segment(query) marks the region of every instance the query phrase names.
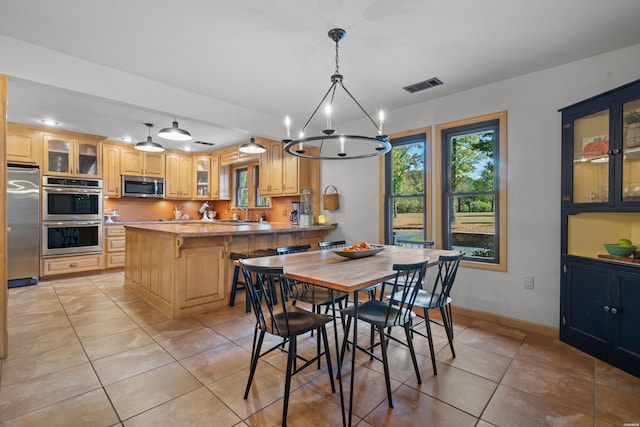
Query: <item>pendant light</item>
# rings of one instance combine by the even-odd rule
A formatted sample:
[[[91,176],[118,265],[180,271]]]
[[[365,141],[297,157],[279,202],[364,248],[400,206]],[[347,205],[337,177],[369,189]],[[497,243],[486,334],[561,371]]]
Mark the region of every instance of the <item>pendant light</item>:
[[[149,135],[146,141],[136,143],[134,147],[137,150],[148,152],[160,152],[164,151],[163,146],[153,141],[150,134],[153,124],[145,123],[149,130]]]
[[[242,145],[239,149],[239,151],[244,153],[255,154],[263,153],[267,150],[260,144],[256,143],[254,138],[251,138],[250,143],[246,143]]]
[[[335,28],[329,31],[328,35],[335,43],[335,71],[331,78],[332,84],[300,132],[298,139],[291,139],[291,122],[288,116],[285,120],[286,137],[283,141],[285,151],[290,154],[304,158],[333,160],[362,158],[383,155],[391,150],[389,138],[383,131],[384,113],[380,111],[377,123],[346,88],[343,83],[343,77],[339,69],[339,41],[346,36],[346,30]],[[341,134],[332,125],[334,99],[339,88],[343,90],[373,126],[375,130],[375,135],[363,135]],[[304,136],[307,128],[323,105],[326,116],[326,123],[321,135],[313,136]]]
[[[161,129],[158,134],[159,137],[166,139],[177,141],[188,141],[192,139],[191,134],[187,131],[179,128],[178,123],[176,119],[174,119],[172,126],[173,127]]]

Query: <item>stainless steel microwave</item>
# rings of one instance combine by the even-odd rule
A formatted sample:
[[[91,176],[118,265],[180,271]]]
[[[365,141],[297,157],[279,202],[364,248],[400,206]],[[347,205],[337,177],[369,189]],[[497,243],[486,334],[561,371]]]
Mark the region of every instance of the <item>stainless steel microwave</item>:
[[[158,198],[164,198],[164,178],[122,175],[122,197],[129,197]]]

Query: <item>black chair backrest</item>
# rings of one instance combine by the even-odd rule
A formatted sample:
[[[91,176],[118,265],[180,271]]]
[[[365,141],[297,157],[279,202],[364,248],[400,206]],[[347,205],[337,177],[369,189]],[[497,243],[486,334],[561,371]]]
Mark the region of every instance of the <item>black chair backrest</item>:
[[[441,307],[448,303],[450,293],[456,277],[459,264],[464,254],[462,251],[459,255],[445,256],[439,256],[438,273],[431,291],[431,305]]]
[[[411,312],[425,275],[429,259],[421,262],[408,264],[394,264],[393,268],[396,274],[392,281],[383,282],[381,289],[380,296],[381,301],[385,298],[385,286],[392,285],[391,294],[396,297],[392,299],[387,299],[388,305],[386,315],[386,321],[395,320],[390,317],[396,314],[395,324],[404,324],[410,320]],[[399,312],[392,307],[402,307],[404,309]]]
[[[420,240],[408,240],[398,239],[394,242],[396,246],[410,247],[421,248],[433,248],[434,244],[434,241]]]
[[[292,246],[276,248],[277,254],[280,255],[295,253],[300,252],[306,252],[311,248],[311,244],[306,244],[304,245]]]
[[[278,291],[277,288],[280,287],[279,293],[283,294],[285,280],[281,277],[284,273],[284,267],[267,267],[253,266],[245,264],[245,260],[241,258],[240,262],[245,280],[248,298],[249,298],[256,318],[258,328],[274,335],[289,336],[289,325],[287,311],[287,307],[284,299],[280,299],[281,303],[279,305],[276,295]],[[285,321],[284,326],[286,330],[282,330],[281,323],[276,322],[276,316],[283,312]]]
[[[319,242],[318,245],[319,249],[325,249],[338,248],[342,247],[346,245],[346,241],[342,240],[338,241],[331,241]]]

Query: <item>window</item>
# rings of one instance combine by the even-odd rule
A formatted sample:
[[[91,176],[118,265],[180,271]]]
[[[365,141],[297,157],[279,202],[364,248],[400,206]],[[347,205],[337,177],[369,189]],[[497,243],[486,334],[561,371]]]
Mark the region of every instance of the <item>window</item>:
[[[269,196],[261,196],[260,193],[259,171],[259,167],[257,164],[253,169],[253,185],[254,191],[253,191],[255,203],[256,207],[270,207],[271,200]]]
[[[439,203],[440,213],[439,229],[441,234],[443,248],[461,250],[465,252],[465,260],[487,265],[492,265],[491,269],[506,270],[506,113],[497,114],[446,125],[438,126],[437,131],[440,140],[438,144],[441,159]]]
[[[251,208],[254,207],[270,207],[270,197],[260,196],[259,191],[259,165],[245,165],[245,166],[234,168],[234,172],[235,206]]]
[[[380,217],[384,218],[383,232],[383,241],[387,244],[393,244],[399,239],[431,240],[431,217],[429,213],[431,209],[431,182],[429,169],[430,147],[428,136],[432,128],[425,128],[391,135],[392,150],[384,156],[384,214]]]
[[[245,207],[249,207],[249,172],[247,167],[236,169],[235,173],[236,177],[236,206]]]

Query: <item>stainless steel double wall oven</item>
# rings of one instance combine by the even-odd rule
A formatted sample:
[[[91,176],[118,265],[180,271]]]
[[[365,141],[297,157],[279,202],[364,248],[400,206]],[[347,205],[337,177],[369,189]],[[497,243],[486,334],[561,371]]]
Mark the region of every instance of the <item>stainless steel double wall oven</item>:
[[[44,176],[42,191],[43,195],[42,238],[43,257],[101,252],[103,245],[103,194],[102,181],[97,179],[81,179]]]

